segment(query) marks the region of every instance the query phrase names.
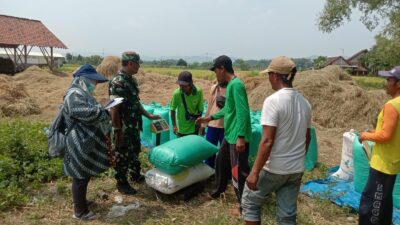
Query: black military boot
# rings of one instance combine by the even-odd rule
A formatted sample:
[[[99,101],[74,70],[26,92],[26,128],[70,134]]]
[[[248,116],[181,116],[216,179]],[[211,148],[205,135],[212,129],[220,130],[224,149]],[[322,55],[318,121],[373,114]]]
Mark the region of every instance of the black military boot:
[[[133,195],[137,193],[137,191],[132,187],[130,185],[127,181],[123,182],[117,182],[117,188],[120,193],[128,195]]]
[[[131,177],[131,181],[133,182],[142,183],[145,181],[145,176],[141,174],[134,176]]]

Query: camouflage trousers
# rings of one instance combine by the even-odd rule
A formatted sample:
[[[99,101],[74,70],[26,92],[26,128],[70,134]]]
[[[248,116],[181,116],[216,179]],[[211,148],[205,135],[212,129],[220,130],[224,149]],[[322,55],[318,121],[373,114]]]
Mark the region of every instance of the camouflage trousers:
[[[120,147],[116,147],[115,140],[116,138],[114,134],[113,143],[115,159],[115,172],[116,170],[115,179],[119,182],[126,182],[129,177],[132,181],[136,181],[140,176],[141,164],[138,158],[141,150],[140,136],[140,132],[137,128],[124,132],[124,144]]]

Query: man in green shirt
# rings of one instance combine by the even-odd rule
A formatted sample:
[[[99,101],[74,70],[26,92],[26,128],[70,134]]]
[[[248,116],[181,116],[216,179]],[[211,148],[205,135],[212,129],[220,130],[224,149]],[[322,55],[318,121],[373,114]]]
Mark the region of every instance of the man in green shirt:
[[[216,158],[216,176],[217,190],[210,196],[214,198],[219,197],[221,193],[225,191],[227,185],[227,181],[226,177],[229,176],[229,167],[231,167],[232,179],[239,205],[241,201],[241,197],[244,187],[246,179],[249,173],[248,157],[249,151],[249,144],[251,137],[250,111],[245,87],[242,81],[234,73],[231,60],[228,56],[222,55],[214,60],[214,66],[209,69],[215,72],[218,83],[228,83],[226,90],[226,99],[225,106],[218,112],[207,117],[203,117],[196,120],[196,124],[206,123],[213,120],[224,118],[225,137]],[[231,213],[238,214],[237,208]]]
[[[171,117],[173,128],[174,133],[179,137],[194,134],[198,135],[199,127],[195,125],[195,120],[202,115],[204,99],[203,98],[202,90],[198,88],[193,84],[192,75],[189,71],[182,71],[179,75],[176,83],[181,87],[177,89],[173,92],[172,98],[170,103]]]

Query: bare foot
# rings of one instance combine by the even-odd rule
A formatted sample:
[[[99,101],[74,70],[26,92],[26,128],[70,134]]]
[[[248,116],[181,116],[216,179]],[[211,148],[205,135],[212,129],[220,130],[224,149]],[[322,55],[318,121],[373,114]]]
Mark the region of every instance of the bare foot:
[[[240,217],[241,216],[240,209],[235,207],[236,208],[233,208],[229,209],[229,214],[234,217]]]

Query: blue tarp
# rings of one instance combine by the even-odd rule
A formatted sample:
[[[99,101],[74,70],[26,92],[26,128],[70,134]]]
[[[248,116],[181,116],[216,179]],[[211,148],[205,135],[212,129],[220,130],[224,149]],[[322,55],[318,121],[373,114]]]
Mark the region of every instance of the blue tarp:
[[[332,178],[328,174],[328,177],[324,179],[319,179],[306,182],[301,188],[301,192],[311,197],[319,198],[325,200],[329,200],[339,206],[344,207],[346,206],[358,211],[361,194],[355,191],[353,182],[341,181],[336,180]],[[393,224],[400,225],[400,209],[394,208],[393,213]],[[336,167],[331,169],[329,174],[335,171],[339,167]]]

